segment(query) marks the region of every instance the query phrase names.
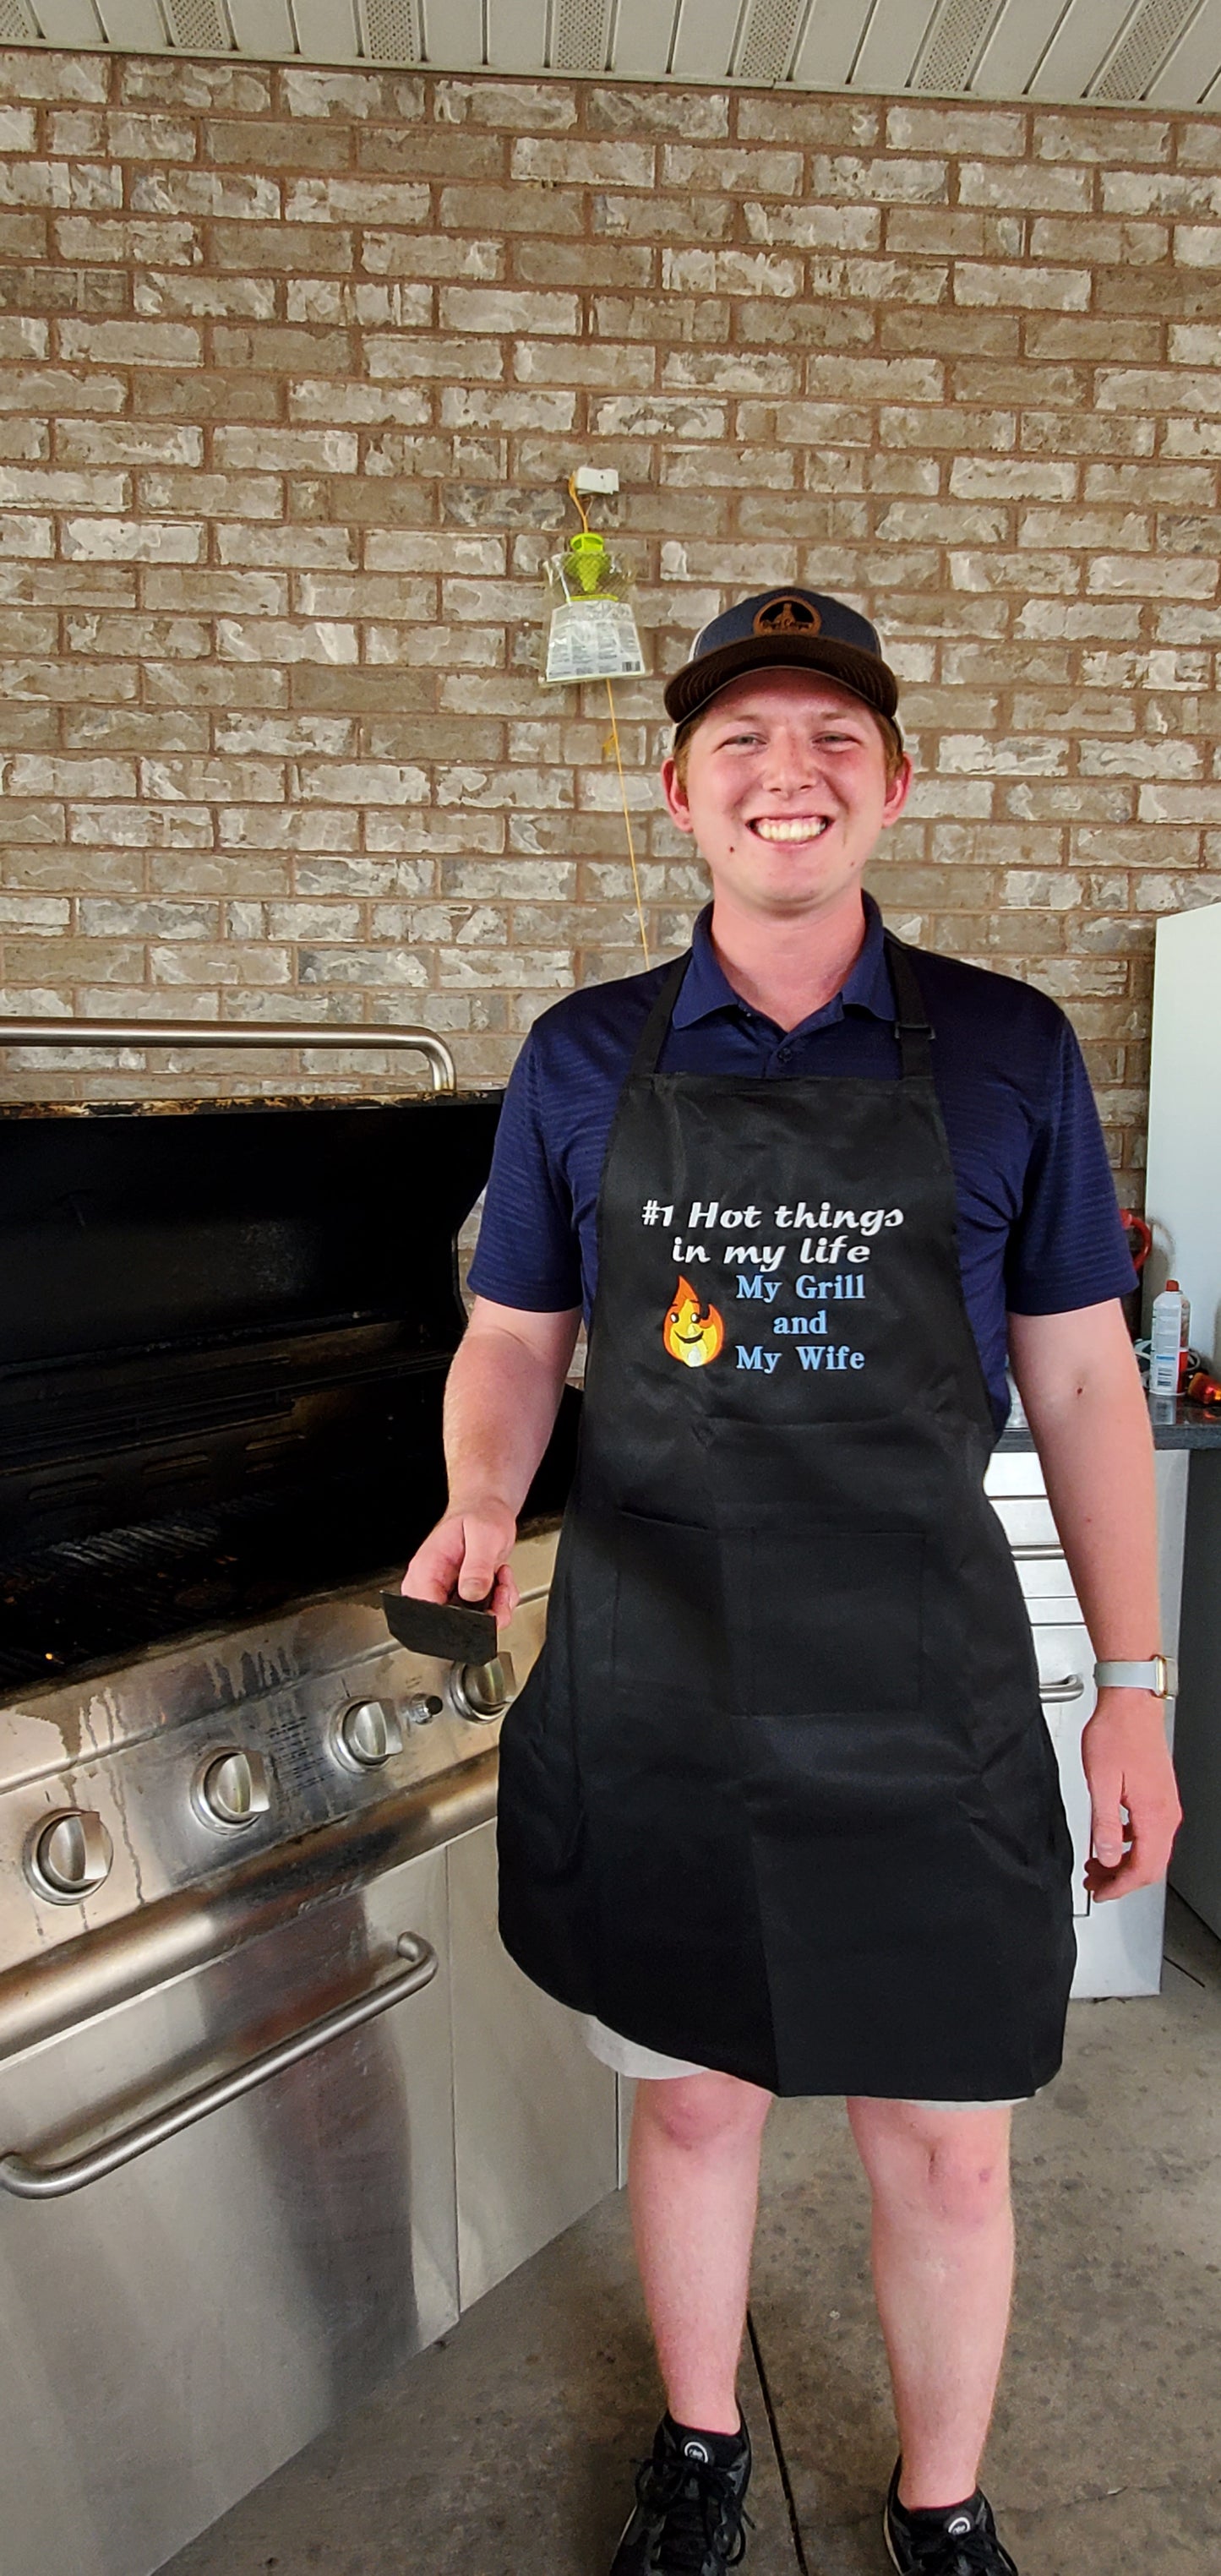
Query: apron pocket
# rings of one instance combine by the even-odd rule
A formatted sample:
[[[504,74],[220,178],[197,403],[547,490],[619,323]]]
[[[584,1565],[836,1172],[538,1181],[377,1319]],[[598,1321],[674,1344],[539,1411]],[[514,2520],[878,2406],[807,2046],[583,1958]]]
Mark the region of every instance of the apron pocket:
[[[612,1641],[612,1664],[617,1696],[644,1691],[649,1701],[675,1699],[688,1709],[706,1697],[724,1703],[727,1654],[721,1572],[721,1542],[715,1533],[701,1526],[657,1519],[624,1510],[617,1521],[618,1566]]]
[[[908,1531],[845,1530],[842,1525],[784,1531],[726,1531],[722,1536],[726,1591],[733,1610],[734,1662],[737,1703],[742,1714],[790,1715],[915,1711],[922,1704],[924,1536]]]

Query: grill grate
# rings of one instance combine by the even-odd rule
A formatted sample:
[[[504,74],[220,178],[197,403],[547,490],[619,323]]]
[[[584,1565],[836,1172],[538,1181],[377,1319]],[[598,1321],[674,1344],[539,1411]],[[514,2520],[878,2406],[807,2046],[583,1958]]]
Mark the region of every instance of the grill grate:
[[[1129,28],[1092,92],[1093,96],[1116,103],[1140,101],[1175,41],[1198,10],[1198,0],[1149,0]]]
[[[327,1589],[406,1559],[444,1500],[440,1457],[407,1453],[397,1456],[393,1493],[371,1491],[367,1473],[331,1484],[290,1506],[278,1497],[250,1497],[153,1523],[134,1524],[79,1540],[60,1540],[0,1566],[0,1685],[46,1682],[121,1659],[190,1631],[260,1617],[311,1590]]]

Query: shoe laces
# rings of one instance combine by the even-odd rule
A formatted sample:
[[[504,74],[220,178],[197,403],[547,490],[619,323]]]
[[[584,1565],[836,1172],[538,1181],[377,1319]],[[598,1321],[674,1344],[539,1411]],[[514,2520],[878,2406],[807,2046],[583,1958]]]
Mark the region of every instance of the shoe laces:
[[[735,2485],[734,2473],[711,2464],[696,2467],[680,2454],[668,2460],[649,2459],[642,2463],[635,2478],[638,2502],[649,2515],[664,2519],[664,2565],[668,2575],[705,2576],[710,2558],[714,2569],[737,2567],[745,2554],[748,2517]]]
[[[997,2539],[980,2523],[962,2535],[936,2533],[916,2549],[917,2566],[929,2576],[1005,2576],[1012,2563],[1002,2551]]]

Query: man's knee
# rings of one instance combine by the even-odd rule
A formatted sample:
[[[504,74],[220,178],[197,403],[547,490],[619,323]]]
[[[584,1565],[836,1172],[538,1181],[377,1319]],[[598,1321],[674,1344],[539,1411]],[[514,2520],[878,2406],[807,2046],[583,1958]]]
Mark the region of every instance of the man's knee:
[[[885,2202],[909,2207],[958,2231],[969,2232],[987,2225],[1008,2205],[1010,2114],[995,2111],[932,2113],[912,2104],[855,2104],[853,2126],[873,2190]]]
[[[635,2119],[663,2135],[672,2146],[693,2151],[746,2145],[759,2137],[771,2106],[771,2096],[760,2088],[728,2075],[710,2072],[690,2076],[638,2082]]]

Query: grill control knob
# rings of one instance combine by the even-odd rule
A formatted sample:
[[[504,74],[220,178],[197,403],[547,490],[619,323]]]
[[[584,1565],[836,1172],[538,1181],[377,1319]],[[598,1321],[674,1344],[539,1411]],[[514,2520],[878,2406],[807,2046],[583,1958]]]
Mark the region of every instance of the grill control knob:
[[[230,1829],[242,1828],[268,1812],[270,1805],[270,1779],[267,1765],[261,1753],[234,1748],[209,1756],[198,1775],[194,1794],[197,1811],[205,1823]]]
[[[339,1715],[332,1737],[334,1751],[346,1767],[359,1771],[375,1770],[401,1750],[403,1741],[400,1723],[394,1709],[382,1701],[369,1700],[350,1706]]]
[[[516,1685],[514,1667],[510,1656],[506,1651],[483,1665],[467,1664],[453,1667],[450,1684],[454,1706],[460,1715],[477,1722],[488,1723],[500,1716],[515,1693]]]
[[[27,1872],[38,1891],[61,1902],[79,1901],[101,1886],[111,1869],[114,1845],[99,1815],[91,1811],[68,1810],[58,1815],[42,1826],[33,1837],[27,1860]]]

